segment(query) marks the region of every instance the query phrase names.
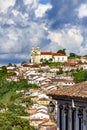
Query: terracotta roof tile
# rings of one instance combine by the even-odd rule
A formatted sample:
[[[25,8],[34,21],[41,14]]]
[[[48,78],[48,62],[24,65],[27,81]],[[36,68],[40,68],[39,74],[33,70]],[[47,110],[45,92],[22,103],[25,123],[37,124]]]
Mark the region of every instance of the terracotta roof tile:
[[[52,53],[53,56],[65,56],[65,54],[59,53]]]
[[[41,55],[52,55],[52,52],[41,52]]]
[[[65,55],[61,53],[57,53],[47,52],[41,52],[41,55],[46,55],[59,56],[65,56]]]
[[[70,87],[62,88],[58,88],[56,91],[54,90],[49,93],[47,94],[51,96],[65,97],[63,96],[72,97],[85,98],[87,98],[87,81],[80,83],[74,85]]]

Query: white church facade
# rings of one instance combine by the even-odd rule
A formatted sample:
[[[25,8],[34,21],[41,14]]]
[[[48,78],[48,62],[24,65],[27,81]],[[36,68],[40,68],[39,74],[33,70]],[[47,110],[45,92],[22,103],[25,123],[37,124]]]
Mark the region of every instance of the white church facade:
[[[30,60],[31,58],[31,63],[40,63],[42,58],[43,60],[46,59],[47,60],[52,59],[53,62],[67,62],[67,55],[65,55],[61,53],[45,52],[41,52],[41,50],[38,46],[37,48],[32,48],[31,51],[31,55]]]

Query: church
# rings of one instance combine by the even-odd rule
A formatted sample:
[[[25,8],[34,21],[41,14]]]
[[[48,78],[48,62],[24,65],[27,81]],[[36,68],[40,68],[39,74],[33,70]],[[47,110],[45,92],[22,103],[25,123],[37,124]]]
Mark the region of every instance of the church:
[[[49,51],[51,52],[41,52],[41,50],[38,46],[37,48],[32,48],[31,51],[31,56],[30,57],[31,63],[36,63],[36,64],[40,63],[41,59],[44,59],[42,60],[46,59],[47,60],[52,59],[53,62],[67,62],[67,55],[65,55],[61,53],[56,53]]]

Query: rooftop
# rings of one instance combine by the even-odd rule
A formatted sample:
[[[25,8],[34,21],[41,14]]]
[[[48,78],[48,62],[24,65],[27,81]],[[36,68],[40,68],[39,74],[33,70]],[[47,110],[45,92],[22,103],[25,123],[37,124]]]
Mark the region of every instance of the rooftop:
[[[60,56],[65,56],[65,55],[61,53],[57,53],[47,52],[41,52],[41,55],[47,55]]]
[[[55,97],[65,98],[65,97],[70,99],[71,98],[77,99],[75,98],[79,99],[83,99],[81,100],[86,99],[87,99],[87,81],[80,83],[74,85],[70,87],[59,88],[56,90],[54,90],[47,94],[50,96]]]

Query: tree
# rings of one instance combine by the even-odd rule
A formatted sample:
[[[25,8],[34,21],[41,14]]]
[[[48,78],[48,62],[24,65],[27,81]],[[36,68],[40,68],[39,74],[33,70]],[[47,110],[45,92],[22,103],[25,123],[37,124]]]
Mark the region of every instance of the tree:
[[[66,49],[61,49],[57,51],[57,53],[61,53],[65,55],[66,55],[66,51],[65,53]]]
[[[82,57],[74,53],[70,53],[68,58],[79,58],[80,59]]]
[[[24,61],[20,64],[22,65],[27,63],[27,61]]]
[[[5,110],[6,109],[5,105],[1,102],[0,103],[0,110],[4,110],[3,109]]]
[[[53,59],[51,58],[47,61],[50,63],[51,63]]]
[[[22,130],[22,127],[19,125],[18,125],[13,129],[16,130]]]
[[[12,66],[12,63],[9,63],[8,66]]]
[[[2,69],[0,71],[0,76],[1,78],[6,76],[7,72],[7,68],[4,66],[2,66]]]
[[[27,108],[29,108],[32,104],[33,106],[33,102],[30,97],[25,97],[27,98],[23,98],[22,101],[24,103],[25,103]]]
[[[74,78],[74,81],[77,83],[82,82],[87,80],[87,71],[81,70],[78,72],[73,74]]]
[[[42,59],[41,57],[40,62],[43,63],[43,58]]]
[[[69,57],[75,57],[77,55],[75,53],[71,53],[70,52]]]
[[[63,74],[63,71],[61,67],[59,70],[59,71],[56,72],[57,75],[62,74]]]
[[[16,115],[9,112],[4,112],[6,113],[0,113],[0,130],[35,130],[35,128],[31,126],[30,125],[29,120],[24,119],[17,116]]]

